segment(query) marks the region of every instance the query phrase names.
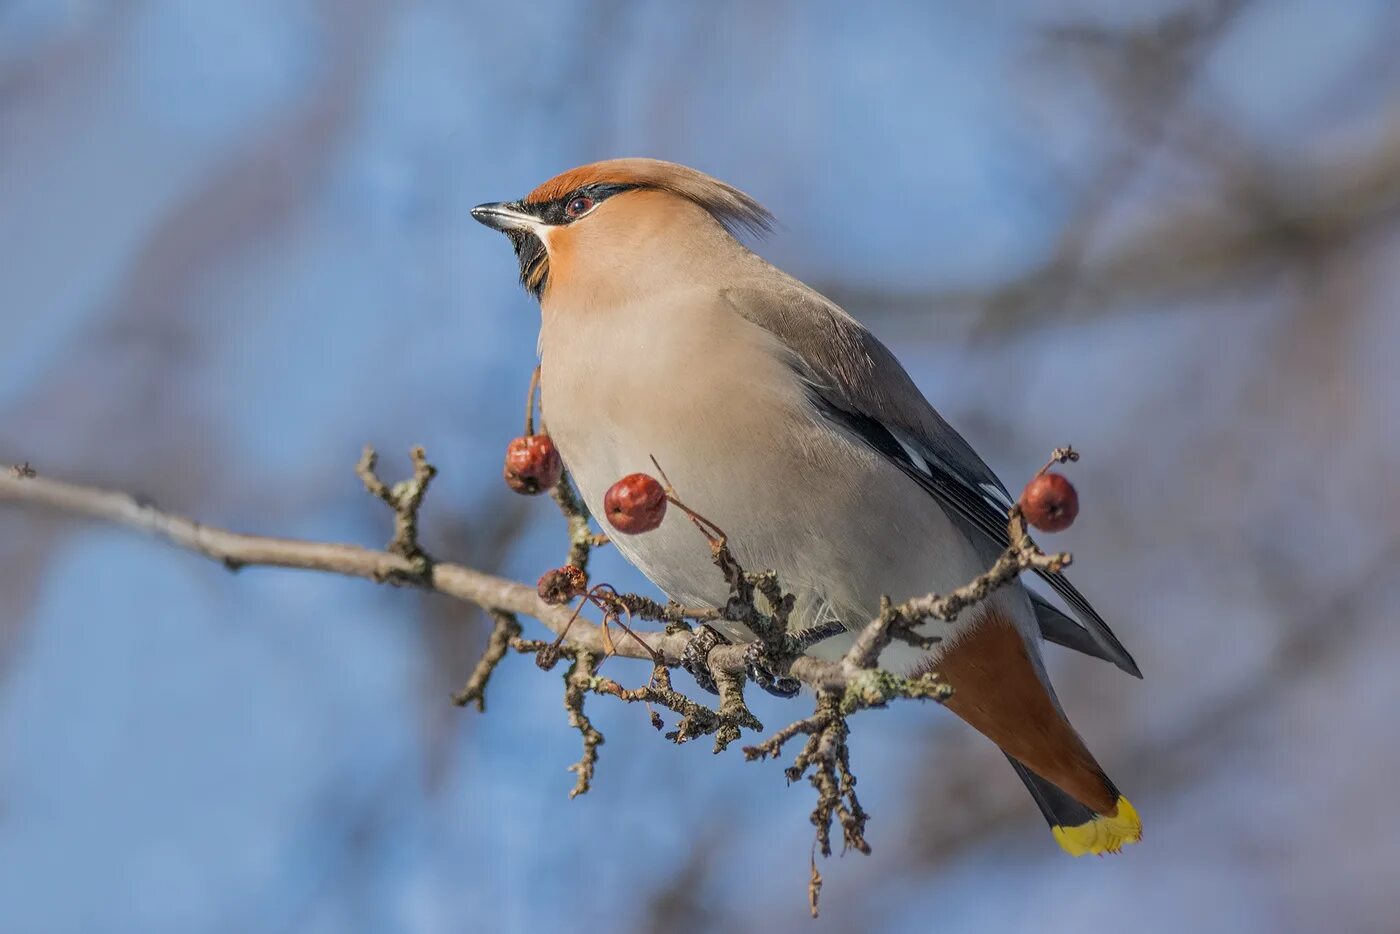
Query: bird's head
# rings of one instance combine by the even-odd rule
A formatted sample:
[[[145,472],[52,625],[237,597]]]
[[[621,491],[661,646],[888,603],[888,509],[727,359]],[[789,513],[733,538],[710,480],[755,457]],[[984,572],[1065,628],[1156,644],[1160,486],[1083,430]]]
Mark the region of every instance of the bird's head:
[[[699,171],[679,164],[644,158],[628,158],[598,162],[572,169],[545,182],[519,201],[479,204],[471,213],[480,223],[503,232],[512,242],[519,262],[522,285],[539,299],[550,288],[605,276],[624,275],[670,256],[681,260],[718,238],[732,242],[736,231],[762,232],[770,228],[772,216],[752,197]]]

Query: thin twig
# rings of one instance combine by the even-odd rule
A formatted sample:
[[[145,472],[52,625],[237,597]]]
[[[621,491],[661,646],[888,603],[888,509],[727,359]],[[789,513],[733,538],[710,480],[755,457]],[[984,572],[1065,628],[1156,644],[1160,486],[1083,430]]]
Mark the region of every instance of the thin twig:
[[[607,544],[608,540],[605,535],[595,534],[590,527],[590,512],[565,472],[549,492],[568,522],[569,551],[565,562],[586,572],[592,548]]]
[[[489,610],[495,624],[484,652],[462,690],[452,697],[453,703],[460,707],[474,702],[479,712],[485,712],[485,690],[491,676],[508,651],[512,640],[520,636],[522,629],[514,614],[498,610]]]
[[[604,737],[592,724],[583,709],[584,698],[596,673],[596,656],[586,651],[577,651],[564,677],[565,683],[564,706],[568,712],[570,725],[579,731],[582,737],[583,751],[582,758],[568,769],[577,774],[577,781],[569,796],[573,798],[590,790],[595,767],[598,757],[598,747],[604,743]]]
[[[410,479],[388,486],[376,473],[377,455],[372,446],[366,445],[355,470],[366,490],[386,504],[395,513],[395,531],[387,546],[388,551],[403,557],[413,564],[415,576],[427,576],[433,562],[418,543],[418,517],[422,502],[432,480],[436,475],[436,468],[427,461],[424,448],[418,445],[410,450],[413,473]]]

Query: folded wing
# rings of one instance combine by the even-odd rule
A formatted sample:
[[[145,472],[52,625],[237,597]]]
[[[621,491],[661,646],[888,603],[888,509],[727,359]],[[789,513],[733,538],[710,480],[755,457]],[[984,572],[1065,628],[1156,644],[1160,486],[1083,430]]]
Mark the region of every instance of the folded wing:
[[[966,442],[927,401],[892,353],[858,322],[822,296],[774,269],[772,279],[722,291],[722,299],[742,316],[771,333],[789,355],[789,363],[803,379],[820,414],[842,430],[889,460],[939,503],[968,534],[1003,550],[1009,543],[1007,525],[1011,498],[1002,483]],[[1090,604],[1061,573],[1037,572],[1073,611],[1078,623],[1038,597],[1035,611],[1046,639],[1109,661],[1136,677],[1142,677],[1135,661]]]

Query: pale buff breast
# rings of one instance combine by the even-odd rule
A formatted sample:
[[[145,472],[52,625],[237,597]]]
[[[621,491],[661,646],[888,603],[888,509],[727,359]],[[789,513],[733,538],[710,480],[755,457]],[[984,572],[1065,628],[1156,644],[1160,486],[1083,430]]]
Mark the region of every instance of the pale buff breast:
[[[827,613],[854,627],[875,616],[882,593],[897,599],[960,585],[982,570],[982,560],[932,499],[883,458],[830,427],[808,404],[804,387],[782,359],[769,334],[696,291],[576,313],[546,307],[543,319],[541,405],[548,428],[593,514],[600,517],[606,488],[629,472],[651,472],[654,455],[685,503],[726,530],[738,559],[749,569],[772,568],[799,600],[796,625],[810,625]],[[679,510],[671,509],[659,530],[638,536],[612,535],[619,550],[671,598],[690,604],[719,605],[728,597],[725,585],[710,561],[707,542]],[[833,640],[823,654],[839,652],[842,640]],[[668,308],[669,319],[659,323],[656,307]]]

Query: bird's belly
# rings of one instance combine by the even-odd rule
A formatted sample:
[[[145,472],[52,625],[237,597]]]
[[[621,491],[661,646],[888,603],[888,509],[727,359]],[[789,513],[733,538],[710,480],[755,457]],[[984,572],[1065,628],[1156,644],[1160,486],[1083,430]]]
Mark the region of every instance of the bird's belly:
[[[634,472],[657,473],[653,457],[685,504],[724,530],[738,559],[747,570],[775,570],[784,589],[799,597],[792,624],[799,627],[834,618],[855,629],[876,616],[882,594],[897,600],[961,585],[984,569],[981,557],[932,498],[883,457],[829,425],[807,402],[804,386],[772,356],[734,341],[735,353],[725,360],[680,359],[664,351],[630,356],[626,366],[588,366],[568,357],[542,360],[542,405],[547,426],[593,515],[601,518],[604,493],[619,478]],[[712,562],[706,538],[679,509],[671,508],[659,529],[639,535],[624,535],[599,522],[625,557],[671,598],[686,604],[723,605],[728,588]],[[826,648],[826,655],[842,647],[839,638]]]

